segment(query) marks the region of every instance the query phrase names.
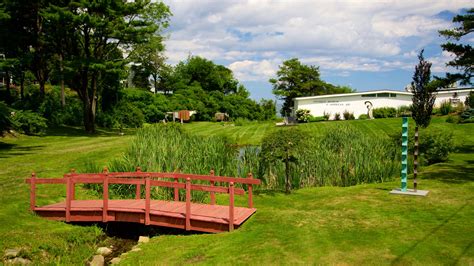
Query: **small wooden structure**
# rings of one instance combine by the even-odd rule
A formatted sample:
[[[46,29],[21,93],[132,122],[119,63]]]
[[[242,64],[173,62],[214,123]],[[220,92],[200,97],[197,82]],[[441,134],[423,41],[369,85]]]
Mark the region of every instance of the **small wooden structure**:
[[[106,170],[102,173],[76,173],[72,171],[61,178],[37,178],[34,172],[30,178],[26,179],[26,183],[30,183],[30,209],[39,215],[48,219],[70,222],[109,222],[116,221],[142,223],[146,225],[153,225],[214,233],[226,231],[232,231],[237,228],[257,210],[253,206],[253,186],[261,183],[259,179],[254,179],[250,172],[247,178],[242,178],[215,176],[213,171],[208,175],[201,175],[177,173],[166,173],[142,172],[138,167],[136,172],[116,172],[110,173]],[[40,184],[66,184],[66,201],[40,207],[36,206],[36,187]],[[103,184],[103,200],[75,200],[75,185],[80,183]],[[109,199],[109,184],[127,184],[136,186],[135,199],[127,199],[115,200]],[[174,201],[152,200],[150,193],[153,186],[174,188]],[[191,203],[191,190],[205,191],[210,193],[210,204]],[[235,187],[236,183],[247,186],[248,202],[248,207],[235,207],[234,195],[245,195],[245,189]],[[229,194],[229,205],[216,205],[215,193],[222,193]],[[185,190],[185,201],[179,201],[179,190]],[[210,182],[208,184],[192,184],[197,180]],[[141,198],[143,185],[145,190],[145,198]]]
[[[217,122],[228,121],[229,119],[229,115],[226,113],[221,113],[217,112],[219,113],[215,113],[215,119]]]
[[[167,111],[166,116],[171,116],[172,121],[175,122],[176,119],[182,123],[185,122],[189,122],[191,118],[191,116],[197,113],[197,111],[183,110],[179,110],[181,111],[168,112]]]

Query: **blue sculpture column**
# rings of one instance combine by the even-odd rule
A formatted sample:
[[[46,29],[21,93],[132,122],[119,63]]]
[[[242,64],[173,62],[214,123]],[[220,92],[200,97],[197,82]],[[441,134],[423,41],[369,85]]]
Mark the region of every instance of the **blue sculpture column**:
[[[406,193],[407,189],[407,172],[408,146],[408,117],[402,117],[402,155],[401,162],[402,166],[401,169],[401,191]]]

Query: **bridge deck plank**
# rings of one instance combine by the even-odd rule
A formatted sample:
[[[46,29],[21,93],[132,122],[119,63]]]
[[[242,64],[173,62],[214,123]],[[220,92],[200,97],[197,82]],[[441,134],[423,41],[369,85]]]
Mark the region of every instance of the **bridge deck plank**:
[[[191,203],[191,220],[222,224],[228,224],[229,206],[204,204],[198,203]],[[186,208],[186,203],[181,201],[170,201],[152,200],[150,206],[150,214],[153,215],[173,218],[184,219]],[[108,208],[109,212],[123,212],[132,215],[143,215],[145,212],[145,199],[131,200],[108,200]],[[101,211],[103,202],[102,200],[73,200],[71,203],[71,212],[88,212]],[[239,207],[234,207],[234,225],[239,226],[253,214],[256,210],[255,208]],[[47,212],[65,212],[66,202],[61,202],[40,207],[36,207],[35,210],[38,214],[47,217]]]

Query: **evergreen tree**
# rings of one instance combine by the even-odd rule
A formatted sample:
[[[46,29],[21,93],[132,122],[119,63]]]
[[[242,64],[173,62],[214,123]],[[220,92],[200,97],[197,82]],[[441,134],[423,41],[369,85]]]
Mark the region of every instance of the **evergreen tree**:
[[[455,58],[451,61],[446,64],[461,71],[460,73],[451,74],[447,72],[445,80],[447,83],[451,83],[455,81],[460,81],[462,85],[471,84],[471,79],[473,75],[474,59],[474,51],[468,39],[474,30],[474,8],[470,8],[465,14],[457,15],[453,18],[452,22],[460,25],[453,29],[442,30],[438,32],[446,38],[448,42],[441,45],[442,49],[455,55]],[[462,41],[463,37],[467,43]]]

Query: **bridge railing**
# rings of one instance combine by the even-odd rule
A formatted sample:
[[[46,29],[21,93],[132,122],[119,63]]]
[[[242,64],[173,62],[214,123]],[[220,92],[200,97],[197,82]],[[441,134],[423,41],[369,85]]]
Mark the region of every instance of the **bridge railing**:
[[[229,231],[234,230],[234,219],[235,195],[245,195],[245,190],[241,188],[236,188],[234,184],[242,184],[247,185],[248,203],[248,208],[253,208],[253,186],[261,184],[261,180],[253,178],[252,173],[248,173],[247,178],[216,176],[213,169],[209,175],[203,175],[179,173],[170,173],[142,172],[139,166],[135,172],[109,172],[105,167],[103,173],[77,173],[73,170],[61,178],[37,178],[35,173],[32,173],[31,178],[25,180],[30,184],[30,209],[34,212],[36,205],[36,184],[66,184],[66,203],[65,214],[66,222],[70,222],[71,218],[71,203],[75,198],[75,185],[80,183],[87,184],[103,184],[103,211],[102,218],[103,222],[107,222],[108,218],[109,184],[127,184],[136,186],[135,200],[141,199],[141,187],[145,185],[145,224],[150,225],[151,186],[174,188],[174,200],[179,202],[179,190],[182,189],[186,191],[185,196],[186,206],[185,217],[185,230],[191,230],[191,190],[210,192],[210,204],[215,206],[215,193],[222,193],[229,194]],[[192,180],[209,181],[209,185],[201,184],[193,184]],[[227,183],[229,186],[219,186],[218,183]]]

